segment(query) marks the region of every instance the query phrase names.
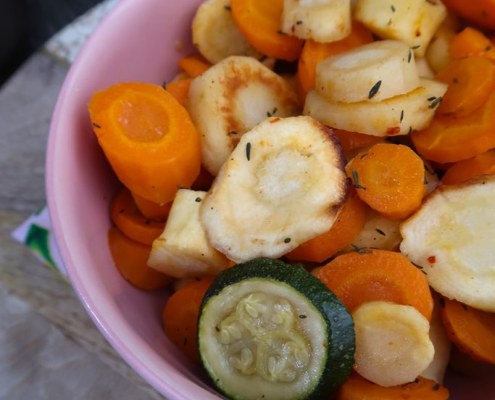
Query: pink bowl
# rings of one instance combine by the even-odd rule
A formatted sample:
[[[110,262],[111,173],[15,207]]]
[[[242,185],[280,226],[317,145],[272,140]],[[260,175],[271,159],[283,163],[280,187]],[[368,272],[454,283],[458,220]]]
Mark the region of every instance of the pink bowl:
[[[200,370],[189,363],[164,335],[161,324],[160,315],[165,299],[165,294],[150,294],[134,289],[122,279],[113,266],[107,243],[107,231],[110,225],[109,214],[109,202],[116,186],[116,181],[101,152],[92,131],[87,111],[87,104],[93,92],[120,81],[146,81],[160,84],[177,74],[177,58],[191,50],[190,24],[195,8],[202,0],[121,0],[89,40],[70,70],[59,96],[52,121],[47,152],[47,200],[57,242],[70,279],[87,311],[108,341],[132,368],[168,399],[175,400],[219,399],[218,395],[206,384]],[[453,400],[482,399],[495,399],[495,383],[488,379],[475,381],[450,374],[447,381]]]

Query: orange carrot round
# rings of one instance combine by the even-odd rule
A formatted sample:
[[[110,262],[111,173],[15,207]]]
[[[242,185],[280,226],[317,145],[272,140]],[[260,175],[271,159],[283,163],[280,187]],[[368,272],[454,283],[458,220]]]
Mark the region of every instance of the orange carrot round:
[[[482,56],[470,56],[459,59],[455,59],[436,75],[436,79],[448,84],[448,88],[437,111],[438,113],[461,117],[468,115],[483,105],[486,101],[495,87],[495,63]]]
[[[413,382],[404,385],[388,387],[383,387],[367,380],[354,372],[343,385],[339,389],[335,400],[397,400],[401,399],[408,400],[449,400],[449,392],[447,388],[431,380],[419,377]]]
[[[163,222],[167,219],[172,205],[172,201],[161,205],[146,199],[136,194],[132,193],[131,194],[134,201],[135,205],[139,211],[146,219],[154,221]]]
[[[351,312],[365,302],[380,300],[393,302],[399,304],[413,306],[427,318],[431,319],[434,303],[427,279],[420,269],[411,264],[404,255],[398,252],[383,250],[360,249],[357,251],[343,254],[338,256],[315,272],[315,276],[319,279],[342,301]]]
[[[240,31],[253,48],[267,56],[288,61],[295,61],[299,56],[304,42],[296,37],[285,34],[281,32],[281,18],[283,7],[283,0],[231,0],[231,8],[232,16],[236,24]]]
[[[198,175],[201,161],[199,135],[185,108],[179,104],[175,98],[161,86],[149,83],[131,82],[116,84],[94,94],[89,105],[89,111],[94,130],[100,145],[119,180],[134,193],[158,204],[164,204],[172,200],[178,187],[189,187]]]
[[[199,54],[195,53],[184,57],[180,58],[178,63],[180,70],[186,74],[191,78],[197,77],[207,70],[212,64]]]
[[[212,277],[204,277],[197,280],[194,280],[177,289],[168,299],[163,309],[162,318],[166,336],[193,362],[199,364],[200,358],[197,343],[197,335],[198,331],[197,322],[201,303],[204,296],[213,279]]]
[[[465,305],[457,301],[444,298],[441,310],[441,316],[448,336],[453,343],[462,351],[477,360],[493,364],[495,364],[495,313],[491,313],[475,309]]]
[[[151,250],[151,246],[144,245],[129,238],[125,235],[116,227],[112,227],[108,233],[108,240],[110,250],[115,266],[124,279],[134,286],[140,289],[149,291],[168,287],[175,279],[151,268],[146,264]]]
[[[407,217],[419,207],[425,192],[424,178],[425,174],[424,164],[422,160],[415,152],[405,145],[386,143],[378,143],[353,158],[347,168],[348,175],[352,180],[359,197],[373,209],[389,218],[400,219]]]
[[[136,206],[132,196],[128,189],[122,188],[114,197],[111,204],[111,218],[113,222],[120,230],[124,234],[129,238],[145,245],[151,245],[156,238],[163,232],[164,227],[164,223],[151,220],[143,216]]]
[[[342,207],[336,220],[330,230],[302,244],[285,256],[290,260],[294,260],[316,262],[320,263],[326,260],[351,243],[354,238],[360,233],[365,221],[367,208],[357,195],[354,190],[352,190]]]
[[[316,67],[317,64],[330,56],[338,54],[356,47],[373,41],[373,36],[370,31],[357,21],[353,21],[351,33],[345,38],[338,41],[327,43],[320,43],[310,39],[305,41],[298,63],[297,75],[296,75],[298,86],[301,91],[301,98],[304,98],[307,93],[315,87]]]
[[[464,117],[456,117],[438,114],[434,118],[432,122],[426,129],[412,133],[411,138],[417,152],[426,159],[440,163],[450,163],[468,159],[482,153],[495,147],[495,136],[493,133],[495,129],[495,91],[493,90],[485,103],[475,111]]]
[[[473,23],[478,25],[483,28],[490,29],[495,29],[495,0],[472,0],[468,1],[464,0],[443,0],[443,3],[450,9],[460,16]]]
[[[461,161],[450,166],[446,171],[442,178],[442,183],[447,184],[454,184],[466,181],[476,176],[490,174],[495,174],[495,148],[467,160]]]

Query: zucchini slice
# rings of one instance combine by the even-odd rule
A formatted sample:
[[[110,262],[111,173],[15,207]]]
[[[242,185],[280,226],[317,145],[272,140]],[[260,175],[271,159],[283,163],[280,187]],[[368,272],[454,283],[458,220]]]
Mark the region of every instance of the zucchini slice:
[[[203,299],[198,324],[199,349],[203,365],[216,387],[230,398],[240,400],[248,399],[281,400],[325,398],[342,384],[351,372],[354,361],[355,340],[352,317],[342,303],[328,288],[299,265],[293,265],[267,258],[257,258],[221,272],[215,279]]]

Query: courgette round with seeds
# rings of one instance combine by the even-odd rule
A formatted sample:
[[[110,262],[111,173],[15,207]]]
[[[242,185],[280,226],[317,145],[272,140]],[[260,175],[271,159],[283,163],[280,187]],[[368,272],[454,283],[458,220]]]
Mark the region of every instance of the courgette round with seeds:
[[[354,362],[355,339],[352,318],[343,304],[326,286],[300,266],[287,264],[281,261],[267,258],[257,258],[221,272],[215,279],[203,299],[198,322],[198,342],[202,363],[216,387],[230,398],[241,400],[262,399],[269,400],[316,399],[325,398],[343,383],[350,373]]]

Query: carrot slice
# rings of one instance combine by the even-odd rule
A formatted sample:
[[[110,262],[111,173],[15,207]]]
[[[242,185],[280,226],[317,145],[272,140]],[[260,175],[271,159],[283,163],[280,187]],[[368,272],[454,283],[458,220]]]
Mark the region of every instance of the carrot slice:
[[[495,313],[490,313],[467,306],[457,301],[444,298],[443,305],[441,309],[441,316],[449,338],[460,350],[477,360],[493,364],[495,364]]]
[[[148,291],[160,289],[168,287],[175,279],[151,268],[146,264],[151,250],[151,246],[144,245],[129,238],[125,235],[116,227],[111,227],[108,233],[108,239],[110,251],[116,268],[124,279],[137,288]]]
[[[490,174],[495,174],[495,148],[467,160],[461,161],[450,166],[442,177],[442,183],[447,184],[454,184],[463,182],[476,176]]]
[[[341,144],[343,151],[349,151],[358,149],[363,147],[367,147],[384,141],[384,138],[382,137],[347,131],[335,128],[332,128],[333,132],[335,133],[339,140]]]
[[[413,132],[411,136],[412,141],[418,153],[426,159],[441,163],[450,163],[468,159],[482,153],[495,147],[495,135],[493,134],[495,127],[495,91],[492,92],[485,103],[475,111],[464,117],[456,117],[437,114],[430,125],[425,129],[421,131]]]
[[[145,218],[149,220],[161,222],[165,222],[168,217],[172,205],[172,201],[161,205],[146,199],[136,194],[130,193],[134,201],[135,205],[139,211]]]
[[[383,250],[360,249],[359,251],[347,253],[338,256],[318,270],[314,274],[319,279],[342,301],[351,312],[365,302],[380,300],[393,302],[399,304],[413,306],[430,321],[434,304],[433,299],[426,276],[400,253],[391,251]]]
[[[352,190],[342,207],[336,220],[330,230],[302,244],[285,256],[290,260],[295,260],[316,262],[320,263],[326,260],[351,243],[363,228],[366,217],[367,208],[357,195],[354,190]]]
[[[495,29],[495,0],[472,0],[468,1],[464,0],[443,0],[443,3],[450,9],[460,16],[473,23],[487,29]]]
[[[212,64],[199,54],[195,53],[184,57],[180,58],[178,63],[180,70],[186,74],[191,78],[194,78],[200,75],[208,69]]]
[[[345,38],[341,40],[329,43],[320,43],[313,40],[306,40],[303,47],[298,63],[298,68],[296,76],[298,86],[301,91],[301,98],[305,98],[306,94],[315,87],[316,67],[317,64],[330,56],[338,54],[356,47],[373,41],[373,35],[369,30],[357,21],[353,21],[351,33]]]
[[[103,150],[114,171],[121,182],[134,193],[158,204],[163,204],[172,200],[178,187],[189,187],[198,175],[201,161],[199,135],[186,110],[171,94],[158,85],[138,82],[116,84],[94,94],[88,107],[94,131]]]
[[[336,400],[396,400],[400,399],[415,400],[449,400],[449,392],[447,388],[431,380],[419,377],[413,382],[404,385],[388,387],[383,387],[367,380],[354,372],[343,385],[339,389],[336,396]]]
[[[383,215],[395,219],[401,219],[407,217],[419,207],[425,192],[425,186],[424,182],[425,170],[423,161],[415,152],[405,145],[386,143],[378,143],[353,158],[347,168],[347,173],[352,180],[360,198],[372,208]]]
[[[182,286],[170,296],[164,307],[162,314],[162,319],[166,336],[193,362],[199,364],[200,358],[197,343],[197,336],[198,330],[197,321],[202,300],[213,279],[212,277],[204,277],[197,280],[194,280]]]
[[[449,48],[449,54],[454,58],[460,58],[470,56],[483,56],[491,59],[495,59],[495,47],[492,41],[480,31],[471,27],[466,27],[452,38]]]
[[[177,101],[183,106],[185,107],[187,102],[187,97],[189,92],[189,88],[193,78],[183,78],[181,79],[176,79],[166,85],[166,90],[172,94]]]
[[[443,114],[451,115],[460,117],[468,115],[483,105],[487,100],[495,85],[495,63],[484,57],[478,56],[471,56],[454,60],[445,67],[435,78],[449,85],[437,112]]]
[[[156,238],[163,232],[165,223],[151,220],[143,216],[137,207],[129,190],[125,188],[121,188],[114,197],[111,204],[111,218],[113,222],[120,230],[123,233],[131,239],[146,245],[151,245]]]
[[[267,56],[288,61],[294,61],[299,57],[304,42],[296,37],[285,34],[281,32],[281,25],[280,21],[283,8],[284,0],[231,0],[231,7],[232,16],[240,31],[253,48]]]

